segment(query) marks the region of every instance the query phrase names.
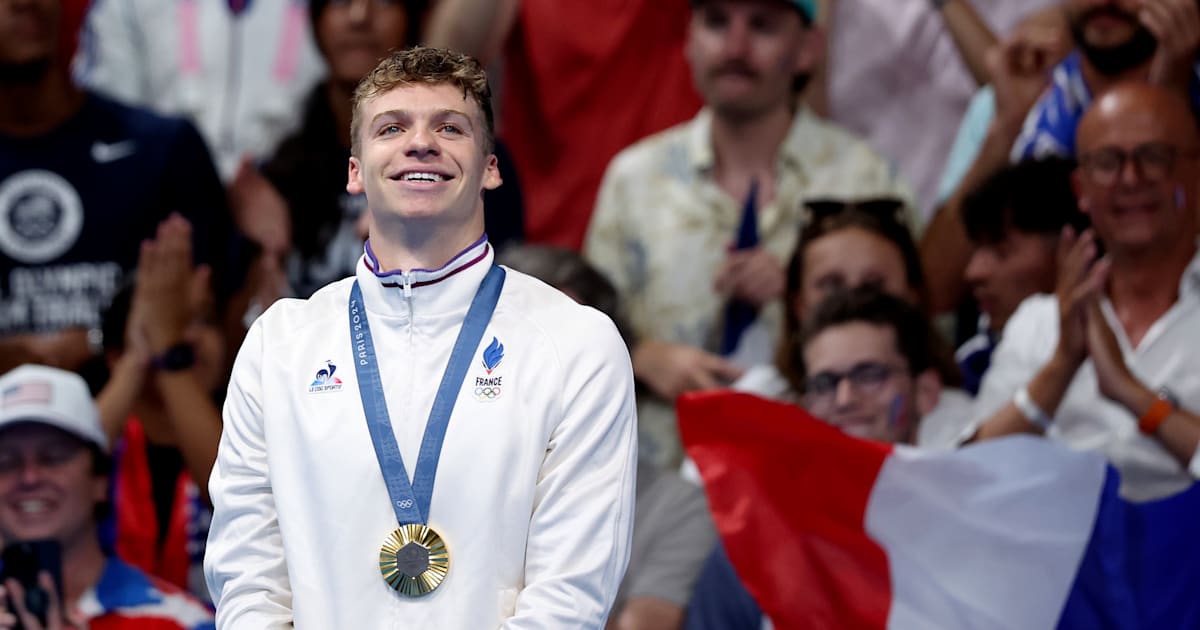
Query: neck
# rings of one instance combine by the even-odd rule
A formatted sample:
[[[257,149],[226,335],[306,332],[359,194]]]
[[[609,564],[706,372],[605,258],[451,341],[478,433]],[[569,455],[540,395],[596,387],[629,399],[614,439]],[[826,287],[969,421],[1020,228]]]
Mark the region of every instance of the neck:
[[[1088,61],[1086,57],[1082,57],[1080,66],[1085,83],[1094,98],[1117,84],[1132,81],[1145,81],[1149,73],[1150,67],[1150,61],[1115,75],[1106,75],[1101,73]]]
[[[353,108],[352,102],[354,86],[331,79],[325,82],[324,91],[327,103],[333,115],[334,122],[338,135],[338,139],[342,146],[349,149],[351,145],[350,128],[352,122]]]
[[[83,103],[84,93],[72,84],[64,68],[53,67],[41,77],[30,82],[18,81],[0,81],[0,133],[11,136],[28,137],[42,135],[56,128],[76,113]]]
[[[773,170],[778,153],[797,114],[787,107],[779,107],[759,117],[748,119],[738,119],[714,114],[712,126],[712,141],[718,170],[755,171]]]
[[[107,560],[100,547],[96,530],[93,524],[82,535],[76,536],[63,548],[63,601],[68,603],[68,609],[72,609],[86,591],[96,585],[99,581]]]
[[[379,271],[411,271],[417,269],[431,270],[440,268],[482,236],[484,229],[482,213],[478,213],[468,225],[441,226],[437,225],[415,225],[413,221],[398,222],[394,229],[386,229],[375,216],[371,216],[370,239],[371,250],[380,266]]]
[[[144,399],[137,400],[132,411],[141,424],[147,441],[164,446],[175,444],[174,432],[171,426],[165,410],[161,403]]]
[[[749,119],[735,119],[714,114],[712,129],[712,139],[715,159],[713,176],[718,185],[734,199],[743,200],[750,190],[751,182],[757,181],[759,185],[757,196],[764,203],[773,198],[774,192],[776,163],[779,151],[797,114],[788,108],[780,107],[760,117]]]
[[[1194,240],[1181,240],[1176,246],[1165,248],[1149,248],[1136,252],[1110,252],[1112,267],[1109,274],[1108,293],[1118,317],[1129,331],[1147,328],[1172,306],[1179,298],[1179,288],[1181,277],[1196,254],[1196,244]]]

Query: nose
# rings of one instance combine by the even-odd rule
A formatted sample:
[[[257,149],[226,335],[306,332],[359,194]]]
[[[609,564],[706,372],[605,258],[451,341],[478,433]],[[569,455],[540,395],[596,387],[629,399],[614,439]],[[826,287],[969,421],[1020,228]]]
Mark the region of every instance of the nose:
[[[439,149],[436,141],[437,137],[433,130],[426,126],[422,125],[416,125],[409,133],[407,137],[408,142],[405,148],[405,155],[411,157],[419,159],[439,155]]]
[[[24,487],[35,486],[40,482],[43,472],[42,468],[35,458],[31,457],[23,460],[19,471],[19,484]]]
[[[994,257],[982,247],[977,247],[969,259],[968,264],[963,275],[969,284],[980,284],[988,278],[994,266]]]
[[[1122,184],[1128,186],[1134,186],[1142,183],[1144,178],[1138,161],[1130,154],[1123,162],[1119,174],[1119,179]]]
[[[351,0],[348,9],[348,19],[352,25],[359,26],[365,24],[370,13],[370,8],[372,0]]]
[[[748,24],[741,20],[733,19],[730,22],[725,32],[723,43],[724,52],[727,58],[741,58],[748,52],[750,32]]]
[[[842,410],[852,407],[855,402],[855,394],[852,383],[848,377],[843,377],[837,384],[835,391],[835,404],[837,409]]]

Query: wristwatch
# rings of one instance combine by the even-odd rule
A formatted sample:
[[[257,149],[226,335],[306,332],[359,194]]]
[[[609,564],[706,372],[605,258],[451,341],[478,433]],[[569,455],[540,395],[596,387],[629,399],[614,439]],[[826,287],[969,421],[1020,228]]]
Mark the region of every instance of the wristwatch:
[[[1180,405],[1178,397],[1175,393],[1166,386],[1162,386],[1155,392],[1157,397],[1171,405],[1172,409],[1179,409]]]
[[[195,355],[193,347],[187,343],[181,342],[170,347],[161,354],[154,357],[151,362],[152,366],[159,370],[167,372],[173,372],[185,370],[193,366],[195,362]]]
[[[930,3],[935,10],[936,11],[940,11],[946,4],[953,0],[930,0]]]

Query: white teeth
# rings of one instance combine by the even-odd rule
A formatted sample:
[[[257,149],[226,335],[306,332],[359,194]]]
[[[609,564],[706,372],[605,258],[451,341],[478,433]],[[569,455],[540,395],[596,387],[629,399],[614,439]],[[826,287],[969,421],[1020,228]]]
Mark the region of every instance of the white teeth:
[[[18,508],[21,512],[28,513],[40,513],[45,511],[49,508],[47,502],[39,500],[26,500],[18,503]]]
[[[402,175],[401,179],[405,181],[416,181],[435,182],[447,180],[447,177],[436,173],[426,172],[409,172]]]

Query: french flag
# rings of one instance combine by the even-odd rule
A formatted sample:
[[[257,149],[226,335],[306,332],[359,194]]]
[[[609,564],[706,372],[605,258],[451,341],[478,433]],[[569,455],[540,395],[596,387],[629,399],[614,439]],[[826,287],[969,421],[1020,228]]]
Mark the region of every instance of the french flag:
[[[730,561],[747,590],[777,630],[846,629],[946,630],[1133,629],[1200,630],[1200,486],[1156,502],[1135,504],[1118,497],[1119,477],[1099,455],[1072,451],[1042,438],[1019,436],[972,445],[954,452],[929,452],[854,438],[792,406],[738,393],[718,392],[687,395],[679,401],[679,420],[685,448],[700,470],[712,513]]]

